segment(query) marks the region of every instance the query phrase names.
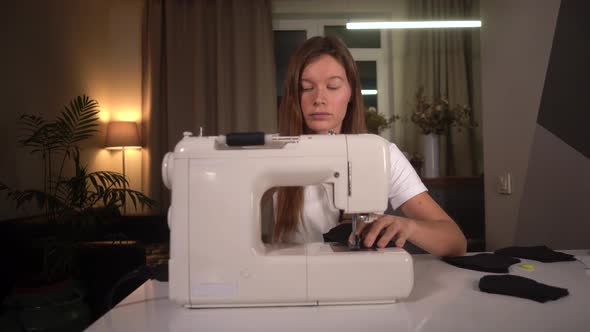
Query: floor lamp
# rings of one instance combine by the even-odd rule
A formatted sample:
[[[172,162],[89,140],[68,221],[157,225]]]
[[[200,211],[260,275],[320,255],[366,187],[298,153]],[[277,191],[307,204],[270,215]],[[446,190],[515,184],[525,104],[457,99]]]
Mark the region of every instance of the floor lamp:
[[[125,156],[125,150],[130,149],[140,149],[141,147],[138,127],[136,122],[131,122],[115,121],[109,123],[107,127],[106,141],[105,148],[111,150],[122,150],[122,172],[124,177],[126,178]],[[126,203],[124,206],[124,212],[126,212]],[[123,188],[125,191],[126,187],[124,182]]]

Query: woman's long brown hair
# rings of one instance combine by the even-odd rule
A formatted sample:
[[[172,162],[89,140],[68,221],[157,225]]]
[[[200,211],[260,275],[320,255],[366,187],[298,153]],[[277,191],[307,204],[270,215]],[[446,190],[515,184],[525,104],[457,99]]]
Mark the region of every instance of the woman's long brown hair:
[[[284,82],[284,92],[279,109],[279,130],[281,135],[288,136],[295,136],[313,133],[307,126],[303,118],[301,107],[301,88],[300,81],[304,68],[312,61],[322,55],[330,55],[343,66],[351,89],[351,96],[341,128],[341,134],[351,134],[366,133],[366,128],[360,82],[355,62],[346,46],[339,38],[331,36],[324,37],[314,37],[307,40],[294,52],[290,59]],[[303,187],[283,187],[278,189],[278,198],[273,231],[273,242],[279,242],[284,241],[288,235],[295,231],[301,219],[304,199],[303,194]]]

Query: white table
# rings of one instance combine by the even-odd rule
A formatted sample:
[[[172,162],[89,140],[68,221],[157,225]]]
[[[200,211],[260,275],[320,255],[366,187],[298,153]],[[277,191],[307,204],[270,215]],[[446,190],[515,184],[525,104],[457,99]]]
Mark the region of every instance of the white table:
[[[556,301],[544,303],[508,296],[484,293],[478,290],[478,279],[487,273],[462,269],[449,265],[430,255],[414,255],[415,283],[410,297],[396,304],[378,305],[218,309],[186,309],[167,300],[168,284],[149,280],[113,309],[90,326],[86,331],[300,331],[365,331],[369,332],[388,331],[517,331],[590,331],[590,271],[581,261],[550,263],[544,263],[522,259],[523,263],[534,264],[534,271],[527,271],[515,265],[510,267],[510,273],[530,278],[549,285],[567,288],[571,294]],[[590,256],[590,250],[565,251],[580,256]]]

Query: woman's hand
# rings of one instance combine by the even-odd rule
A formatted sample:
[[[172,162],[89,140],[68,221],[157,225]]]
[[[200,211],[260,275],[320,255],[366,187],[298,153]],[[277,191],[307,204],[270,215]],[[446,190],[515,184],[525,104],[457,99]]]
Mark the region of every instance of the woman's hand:
[[[357,234],[361,236],[362,242],[365,247],[372,247],[375,243],[378,248],[385,248],[391,240],[395,238],[395,245],[400,248],[404,246],[405,242],[413,235],[416,229],[416,224],[414,220],[402,217],[390,215],[373,215],[371,216],[377,219],[370,223],[360,222],[357,223]],[[354,239],[354,234],[350,235],[349,242],[353,243]]]
[[[378,217],[374,222],[365,224],[360,221],[357,225],[357,232],[361,237],[363,245],[367,247],[377,246],[381,248],[385,247],[393,238],[397,247],[402,247],[408,239],[415,245],[431,254],[441,257],[446,256],[460,256],[465,254],[467,243],[464,235],[459,227],[448,215],[427,193],[423,192],[413,197],[400,206],[400,210],[406,217],[387,215],[371,215]],[[353,244],[354,234],[348,239]]]

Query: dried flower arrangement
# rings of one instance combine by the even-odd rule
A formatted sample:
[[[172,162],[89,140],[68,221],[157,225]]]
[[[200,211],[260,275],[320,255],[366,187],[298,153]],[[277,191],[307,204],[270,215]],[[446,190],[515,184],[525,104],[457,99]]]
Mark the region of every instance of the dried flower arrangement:
[[[384,115],[382,113],[378,112],[376,108],[372,106],[365,110],[365,120],[368,132],[370,133],[379,135],[381,131],[382,131],[390,127],[392,123],[393,123],[400,118],[397,114],[392,116],[388,118]]]
[[[472,109],[466,105],[455,105],[453,108],[446,97],[427,98],[424,94],[424,89],[422,86],[415,95],[415,106],[411,115],[411,121],[419,127],[424,135],[432,134],[443,135],[448,127],[456,127],[459,131],[463,128],[473,128],[479,125],[472,120]]]

